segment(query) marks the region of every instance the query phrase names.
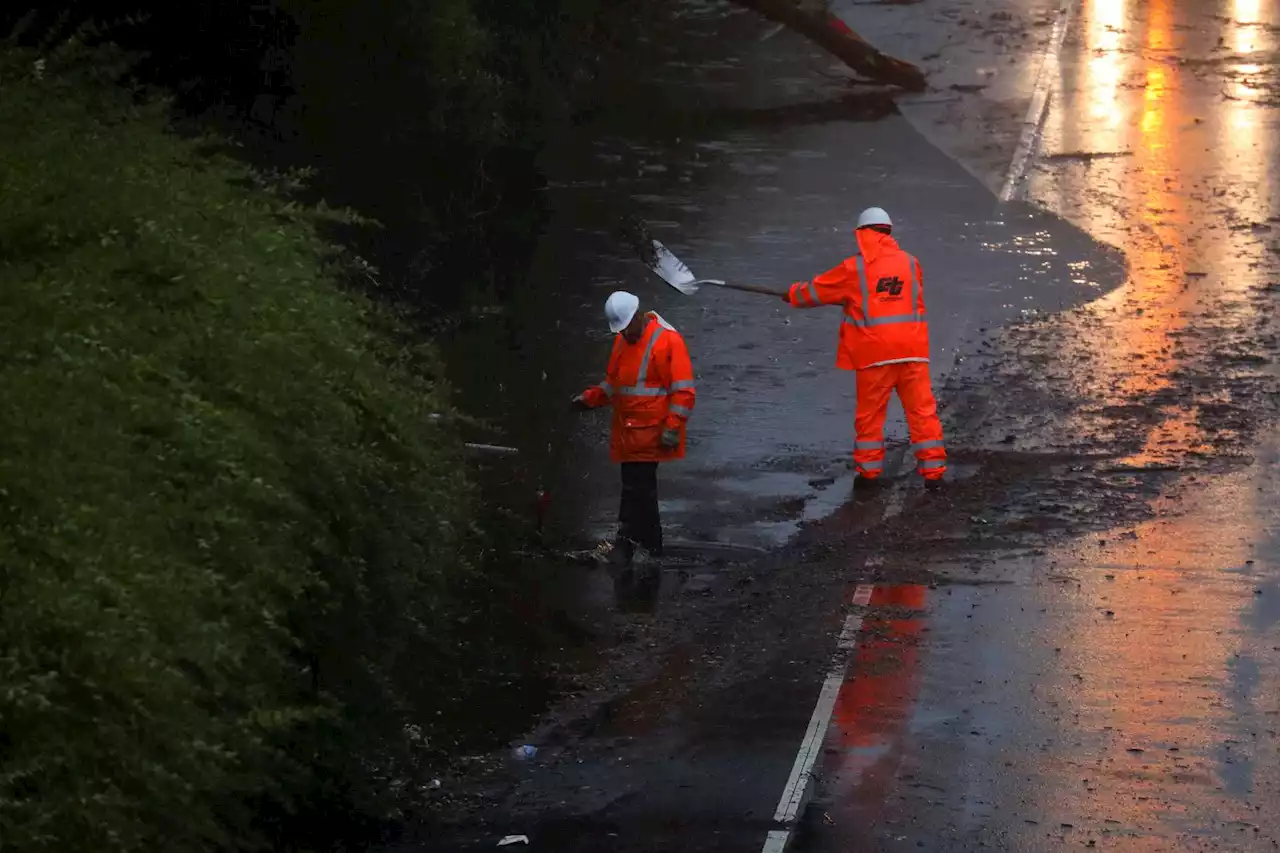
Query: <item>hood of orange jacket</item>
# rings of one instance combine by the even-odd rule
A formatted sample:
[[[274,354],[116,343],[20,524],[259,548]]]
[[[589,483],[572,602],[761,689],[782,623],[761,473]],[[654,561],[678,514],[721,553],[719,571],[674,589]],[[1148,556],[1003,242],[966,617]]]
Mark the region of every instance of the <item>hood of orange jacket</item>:
[[[855,230],[855,236],[860,252],[868,265],[873,264],[885,253],[902,251],[892,235],[882,233],[870,228]]]
[[[854,236],[858,242],[858,250],[868,264],[874,264],[880,257],[888,252],[899,252],[903,250],[889,234],[883,234],[871,228],[860,228],[854,232]]]

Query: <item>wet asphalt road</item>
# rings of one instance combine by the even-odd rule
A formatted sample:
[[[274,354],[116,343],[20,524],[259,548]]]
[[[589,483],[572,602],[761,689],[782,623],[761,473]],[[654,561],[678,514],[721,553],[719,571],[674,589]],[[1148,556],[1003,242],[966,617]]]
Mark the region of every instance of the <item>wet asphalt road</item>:
[[[825,515],[841,503],[849,485],[854,389],[851,376],[834,369],[839,310],[799,312],[760,296],[711,290],[690,299],[667,287],[617,238],[614,225],[624,212],[646,221],[653,232],[700,275],[781,287],[830,268],[853,252],[851,226],[861,209],[875,203],[892,212],[902,244],[921,259],[930,314],[934,374],[940,382],[953,367],[961,347],[995,324],[1080,303],[1120,284],[1122,260],[1069,223],[1021,204],[998,209],[979,177],[940,150],[888,102],[852,91],[823,56],[789,33],[758,41],[772,28],[753,15],[724,3],[681,2],[677,18],[655,29],[647,49],[607,90],[607,106],[548,155],[550,222],[536,257],[530,299],[517,299],[506,313],[475,322],[454,346],[455,379],[467,410],[491,419],[501,428],[497,441],[522,448],[516,491],[532,493],[534,480],[545,480],[554,497],[549,523],[557,534],[588,544],[611,534],[616,513],[618,471],[608,461],[606,417],[576,417],[558,404],[601,378],[611,338],[602,321],[602,304],[612,289],[629,288],[683,332],[689,343],[700,388],[687,461],[663,469],[662,509],[671,537],[687,542],[769,547],[785,542],[805,516]],[[905,441],[905,428],[895,402],[889,437]],[[956,95],[943,91],[934,100],[955,104]],[[834,487],[809,485],[836,476]]]
[[[885,585],[870,608],[863,643],[836,706],[816,798],[805,818],[797,850],[1054,850],[1079,847],[1130,850],[1273,850],[1280,841],[1280,484],[1276,344],[1277,224],[1280,10],[1249,0],[1188,6],[1164,0],[1085,0],[1060,57],[1040,158],[1025,188],[1032,199],[1125,251],[1131,273],[1125,287],[1046,329],[1052,351],[1007,339],[1002,356],[1032,361],[1012,369],[1075,400],[1075,412],[1047,419],[1003,405],[1009,446],[1032,452],[1110,453],[1111,482],[1090,484],[1096,493],[1114,485],[1114,469],[1159,481],[1135,490],[1109,530],[1067,521],[1063,536],[1038,540],[1049,547],[926,558],[929,571],[978,575],[990,586]],[[974,524],[1013,526],[1062,496],[1060,492],[999,508]],[[885,555],[887,578],[922,555],[908,548]],[[1098,470],[1079,459],[1069,469]]]
[[[961,15],[997,23],[962,43],[940,28],[900,37],[902,20],[955,17],[928,0],[919,7],[855,7],[866,34],[906,57],[932,43],[935,78],[990,83],[947,104],[921,102],[877,123],[774,130],[725,156],[726,172],[672,245],[698,270],[783,273],[800,245],[838,250],[830,222],[866,185],[891,194],[914,228],[903,242],[958,283],[951,296],[932,287],[935,339],[963,356],[937,366],[956,474],[948,495],[929,498],[908,478],[865,500],[834,500],[835,514],[806,528],[794,545],[750,563],[716,567],[707,598],[684,589],[643,620],[620,623],[613,657],[526,737],[544,749],[537,762],[503,769],[412,849],[489,850],[503,834],[528,833],[534,849],[565,851],[762,851],[769,831],[786,832],[790,850],[1273,850],[1280,842],[1280,285],[1280,11],[1256,0],[1179,4],[1171,0],[1081,0],[1050,74],[1049,108],[1022,195],[1044,209],[1032,231],[1048,255],[982,251],[955,239],[975,228],[1006,228],[1018,206],[996,206],[1000,153],[1012,158],[1045,43],[1046,3],[956,4]],[[840,454],[849,401],[822,369],[791,383],[745,378],[767,339],[783,373],[831,356],[820,318],[780,356],[791,327],[763,325],[746,297],[716,301],[714,318],[689,305],[658,309],[704,343],[703,384],[746,389],[699,407],[741,425],[759,459],[780,455],[806,477],[817,460]],[[837,647],[836,636],[852,616],[857,629],[798,821],[781,825],[773,819]],[[1119,288],[1076,308],[1088,287],[1054,289],[1072,263],[1104,268],[1110,256],[1080,240],[1082,232],[1122,251],[1129,271]],[[751,203],[761,162],[775,165],[794,151],[826,152],[766,175],[780,193],[804,189],[808,203],[778,213]],[[1051,294],[1069,309],[962,343],[955,329],[1015,319],[1021,297]],[[708,437],[698,475],[729,472],[746,447]],[[837,172],[805,169],[844,143],[846,132],[867,155]],[[823,398],[803,419],[808,440],[787,448],[785,414]],[[764,78],[778,59],[762,54],[742,63]],[[748,317],[762,347],[741,348]],[[1053,259],[1027,280],[1028,256]],[[760,239],[779,220],[796,232]],[[745,531],[760,509],[740,506]],[[1010,292],[980,295],[995,280]]]
[[[1080,846],[1127,850],[1272,850],[1277,843],[1280,812],[1280,714],[1276,691],[1280,646],[1280,513],[1280,445],[1273,431],[1253,466],[1208,481],[1166,514],[1107,539],[1052,549],[1045,555],[999,557],[983,567],[989,586],[884,585],[872,603],[858,656],[836,704],[818,795],[811,806],[796,850],[1057,850]]]

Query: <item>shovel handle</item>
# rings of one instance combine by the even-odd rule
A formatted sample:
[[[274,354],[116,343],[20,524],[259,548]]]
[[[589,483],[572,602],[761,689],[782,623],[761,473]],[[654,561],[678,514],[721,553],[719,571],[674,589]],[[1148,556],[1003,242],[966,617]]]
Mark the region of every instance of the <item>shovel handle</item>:
[[[787,295],[784,291],[756,285],[715,282],[706,282],[718,287],[770,296],[776,298],[782,298]]]

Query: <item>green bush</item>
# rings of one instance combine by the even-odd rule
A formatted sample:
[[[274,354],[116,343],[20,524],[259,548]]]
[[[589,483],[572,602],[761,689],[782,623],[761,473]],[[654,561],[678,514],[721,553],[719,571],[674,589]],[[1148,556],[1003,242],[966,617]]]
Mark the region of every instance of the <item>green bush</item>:
[[[0,482],[0,847],[50,853],[227,850],[307,845],[299,829],[326,813],[377,819],[387,806],[383,783],[409,755],[404,726],[430,694],[433,655],[446,655],[451,597],[467,577],[468,491],[454,438],[430,415],[447,405],[429,354],[392,343],[393,322],[339,284],[352,265],[317,235],[316,224],[333,213],[298,208],[235,161],[167,131],[165,104],[114,87],[116,57],[69,46],[46,58],[0,44]]]

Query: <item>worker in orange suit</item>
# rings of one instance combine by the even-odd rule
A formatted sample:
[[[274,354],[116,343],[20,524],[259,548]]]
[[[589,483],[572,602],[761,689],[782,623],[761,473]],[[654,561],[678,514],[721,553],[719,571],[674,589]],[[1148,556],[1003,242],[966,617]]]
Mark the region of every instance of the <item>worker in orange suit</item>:
[[[657,557],[663,548],[657,489],[657,470],[659,463],[685,457],[687,423],[694,408],[696,393],[693,371],[686,343],[677,330],[655,312],[640,313],[638,297],[626,292],[614,292],[605,303],[605,315],[611,331],[616,334],[604,381],[572,399],[576,408],[612,406],[611,459],[621,464],[622,488],[616,549],[621,561],[629,563],[638,545]]]
[[[837,368],[856,372],[855,463],[859,483],[873,482],[883,474],[885,448],[883,431],[890,394],[896,390],[904,409],[918,471],[928,486],[940,485],[946,470],[946,453],[930,377],[928,330],[920,261],[902,250],[891,235],[893,225],[886,211],[873,207],[860,213],[855,234],[859,253],[811,280],[794,283],[782,298],[797,309],[839,304],[845,310],[839,338]]]

